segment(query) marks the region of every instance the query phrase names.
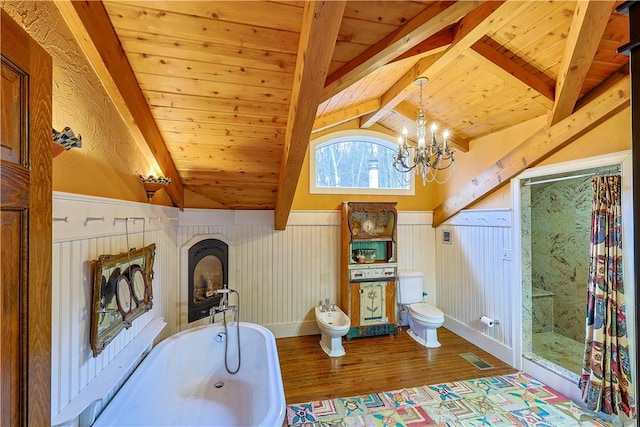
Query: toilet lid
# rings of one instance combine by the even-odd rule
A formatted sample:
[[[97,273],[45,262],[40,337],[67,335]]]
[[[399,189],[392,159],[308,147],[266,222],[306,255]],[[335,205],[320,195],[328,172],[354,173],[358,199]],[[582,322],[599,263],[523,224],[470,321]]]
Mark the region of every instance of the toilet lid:
[[[416,317],[426,319],[424,320],[437,321],[444,320],[444,316],[442,311],[437,308],[426,303],[418,303],[409,305],[409,309],[411,314]]]

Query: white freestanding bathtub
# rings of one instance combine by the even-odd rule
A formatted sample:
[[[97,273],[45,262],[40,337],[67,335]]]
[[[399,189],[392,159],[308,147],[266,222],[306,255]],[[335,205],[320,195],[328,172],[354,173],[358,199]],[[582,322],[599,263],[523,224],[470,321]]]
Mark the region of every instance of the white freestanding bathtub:
[[[114,397],[93,425],[102,426],[281,426],[284,418],[286,407],[278,354],[273,334],[267,329],[259,325],[240,322],[240,344],[241,368],[235,375],[228,374],[225,368],[225,341],[219,341],[218,334],[224,332],[223,324],[213,324],[186,330],[166,339],[154,348]],[[235,370],[238,364],[236,323],[228,323],[227,343],[229,352],[228,366],[231,371]]]

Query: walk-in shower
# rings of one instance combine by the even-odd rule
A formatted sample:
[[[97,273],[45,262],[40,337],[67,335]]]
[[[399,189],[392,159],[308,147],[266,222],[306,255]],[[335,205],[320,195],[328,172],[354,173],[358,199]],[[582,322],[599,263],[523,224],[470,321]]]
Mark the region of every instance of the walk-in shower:
[[[521,234],[523,278],[522,283],[522,334],[523,341],[522,354],[524,358],[546,365],[555,371],[574,378],[580,375],[584,351],[585,329],[585,314],[588,285],[591,211],[592,207],[591,177],[597,174],[619,174],[618,168],[609,166],[527,179],[521,182]]]

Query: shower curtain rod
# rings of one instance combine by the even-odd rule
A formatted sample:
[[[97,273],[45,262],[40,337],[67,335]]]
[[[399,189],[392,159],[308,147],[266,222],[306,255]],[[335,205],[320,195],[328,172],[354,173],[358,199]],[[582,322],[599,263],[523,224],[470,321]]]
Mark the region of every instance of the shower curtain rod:
[[[618,168],[605,171],[574,175],[562,177],[552,178],[547,179],[538,181],[532,181],[530,180],[522,184],[523,186],[527,186],[546,183],[561,181],[580,178],[613,174],[620,174],[620,169]]]

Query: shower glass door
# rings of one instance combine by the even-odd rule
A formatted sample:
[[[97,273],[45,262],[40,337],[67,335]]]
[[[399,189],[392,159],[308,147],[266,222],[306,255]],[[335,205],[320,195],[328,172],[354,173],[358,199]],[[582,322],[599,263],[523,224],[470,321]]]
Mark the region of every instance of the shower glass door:
[[[521,190],[522,215],[523,311],[523,357],[552,367],[571,376],[580,374],[584,351],[586,302],[588,285],[590,227],[592,198],[591,177],[595,174],[610,173],[611,167],[575,171],[568,173],[534,178],[524,181]]]

